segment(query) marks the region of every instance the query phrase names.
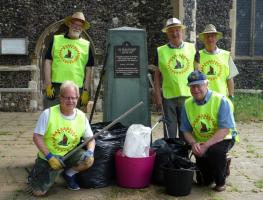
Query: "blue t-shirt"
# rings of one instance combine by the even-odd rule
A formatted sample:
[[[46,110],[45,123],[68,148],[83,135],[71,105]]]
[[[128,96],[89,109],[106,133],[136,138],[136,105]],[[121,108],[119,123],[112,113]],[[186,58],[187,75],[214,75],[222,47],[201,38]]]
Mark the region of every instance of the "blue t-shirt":
[[[226,97],[223,97],[221,101],[221,102],[218,115],[218,128],[230,128],[234,129],[235,127],[235,123],[233,113],[227,100]],[[181,113],[181,123],[180,130],[185,133],[186,132],[190,132],[190,134],[193,130],[193,129],[187,117],[185,106],[183,106]],[[204,102],[197,102],[195,99],[194,102],[198,105],[202,105],[206,103],[210,99],[212,92],[213,91],[209,90],[208,91],[203,101]]]

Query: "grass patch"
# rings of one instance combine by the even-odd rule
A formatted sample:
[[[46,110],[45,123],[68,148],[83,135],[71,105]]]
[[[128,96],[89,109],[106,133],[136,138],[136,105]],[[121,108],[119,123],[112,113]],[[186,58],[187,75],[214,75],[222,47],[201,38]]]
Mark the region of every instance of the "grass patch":
[[[242,142],[248,142],[250,141],[246,138],[241,139],[244,141]]]
[[[3,131],[4,132],[0,132],[0,136],[5,135],[12,135],[12,133],[11,132]]]
[[[235,186],[231,184],[228,186],[230,187],[229,191],[232,192],[240,192],[240,190]]]
[[[263,95],[261,94],[251,94],[237,93],[235,97],[234,103],[235,109],[235,117],[236,121],[242,121],[259,120],[263,120]]]
[[[248,145],[247,146],[247,153],[254,154],[255,154],[255,146],[251,144],[250,144]]]
[[[259,180],[255,183],[255,185],[256,187],[262,189],[263,189],[263,178]]]

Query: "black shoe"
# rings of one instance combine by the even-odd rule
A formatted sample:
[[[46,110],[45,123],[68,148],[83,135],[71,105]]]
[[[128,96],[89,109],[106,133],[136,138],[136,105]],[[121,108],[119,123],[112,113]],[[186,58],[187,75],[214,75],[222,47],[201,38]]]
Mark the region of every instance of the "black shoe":
[[[226,190],[226,189],[225,185],[215,185],[217,186],[213,187],[213,191],[214,190],[218,192],[221,192]]]
[[[75,179],[75,175],[71,176],[68,176],[64,171],[63,176],[67,183],[67,188],[71,190],[75,190],[75,191],[80,189],[80,188]]]

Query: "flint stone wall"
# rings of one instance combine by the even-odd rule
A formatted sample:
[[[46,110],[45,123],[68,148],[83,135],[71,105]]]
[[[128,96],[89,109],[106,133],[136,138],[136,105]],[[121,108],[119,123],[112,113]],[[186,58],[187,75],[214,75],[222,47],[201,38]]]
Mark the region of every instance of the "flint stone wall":
[[[118,22],[117,26],[128,26],[146,29],[148,46],[149,64],[153,63],[156,46],[157,47],[166,42],[166,37],[161,31],[166,20],[172,16],[172,8],[169,0],[117,0],[113,1],[103,0],[80,0],[76,2],[72,1],[56,0],[43,0],[39,1],[29,0],[6,0],[1,4],[0,21],[0,37],[26,37],[29,42],[29,55],[0,55],[0,65],[14,65],[19,66],[32,64],[32,60],[35,56],[34,53],[36,42],[43,31],[50,25],[79,10],[83,11],[86,17],[91,24],[91,28],[87,31],[93,40],[96,49],[104,55],[106,34],[108,29],[116,27],[111,19],[118,18]],[[215,25],[219,31],[223,32],[223,39],[219,41],[218,46],[229,51],[231,46],[230,12],[232,8],[233,0],[212,0],[208,1],[200,0],[184,0],[183,4],[185,11],[184,23],[187,27],[186,36],[186,41],[189,41],[189,31],[192,31],[194,27],[192,23],[192,11],[195,2],[197,3],[196,18],[196,30],[197,34],[203,31],[205,25],[211,23]],[[239,77],[235,78],[236,88],[262,89],[262,61],[257,61],[235,60],[240,73]],[[1,93],[0,107],[0,111],[28,111],[29,103],[32,94],[15,93]],[[0,88],[23,88],[30,81],[32,76],[31,72],[0,72]],[[198,49],[204,48],[202,44],[198,41]],[[101,60],[104,60],[102,55]]]
[[[91,28],[87,31],[94,43],[96,49],[104,54],[106,33],[108,29],[118,26],[127,26],[141,28],[147,30],[147,36],[149,60],[152,62],[156,47],[165,42],[165,35],[160,32],[163,27],[163,23],[167,18],[172,16],[172,8],[170,5],[170,0],[160,0],[156,1],[146,0],[117,0],[113,1],[103,0],[80,0],[76,2],[72,1],[56,0],[43,0],[39,1],[31,0],[6,0],[1,4],[0,21],[0,37],[8,37],[12,38],[19,37],[26,37],[29,42],[28,49],[29,55],[0,55],[0,65],[8,66],[9,65],[30,65],[34,56],[35,45],[42,32],[50,25],[70,15],[76,11],[82,11],[87,19],[91,24]],[[27,111],[29,106],[30,94],[12,93],[1,93],[0,111]],[[0,88],[10,88],[14,87],[19,88],[27,87],[28,82],[31,77],[30,72],[0,72]],[[112,19],[118,17],[118,24],[114,25]]]
[[[223,36],[223,40],[222,38],[218,43],[218,46],[223,49],[228,50],[232,49],[231,48],[231,39],[230,18],[230,11],[232,8],[233,1],[231,0],[208,0],[210,1],[197,0],[196,25],[196,27],[197,35],[203,31],[204,29],[206,24],[212,24],[216,26],[217,30],[218,31],[222,32]],[[198,45],[199,49],[203,47],[203,43],[202,45],[199,40]]]
[[[239,73],[240,73],[235,79],[235,87],[238,88],[247,89],[262,90],[263,88],[263,60],[254,60],[256,61],[250,60],[252,61],[244,60],[235,60],[235,62],[238,67]]]

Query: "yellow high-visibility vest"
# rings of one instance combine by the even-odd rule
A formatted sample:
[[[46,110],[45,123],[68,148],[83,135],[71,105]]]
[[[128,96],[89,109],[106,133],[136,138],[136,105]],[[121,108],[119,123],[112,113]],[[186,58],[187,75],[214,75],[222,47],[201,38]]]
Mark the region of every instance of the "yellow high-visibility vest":
[[[61,116],[60,107],[60,105],[57,105],[50,108],[48,124],[47,129],[44,135],[44,142],[48,149],[52,154],[57,155],[63,156],[76,147],[79,143],[80,142],[80,138],[84,135],[85,131],[86,123],[86,118],[85,114],[81,111],[77,109],[75,119],[71,120],[66,119]],[[42,152],[39,152],[39,157],[43,159],[45,159],[45,157]]]
[[[204,51],[205,50],[200,50],[200,59],[201,71],[205,74],[206,74],[209,81],[208,87],[212,90],[217,92],[225,96],[228,96],[227,79],[229,75],[229,68],[228,61],[229,63],[230,52],[220,49],[220,52],[217,54],[209,54]]]
[[[52,65],[51,74],[52,74],[51,78],[52,82],[58,83],[62,83],[67,80],[73,81],[81,88],[83,84],[85,76],[85,68],[88,60],[89,54],[89,48],[90,42],[82,38],[78,39],[73,39],[65,38],[64,35],[55,35],[52,50]]]
[[[196,141],[199,142],[205,142],[209,140],[215,134],[218,129],[218,114],[221,102],[223,96],[221,94],[214,92],[212,92],[212,94],[210,98],[206,103],[202,105],[198,105],[194,102],[193,97],[188,98],[185,102],[185,108],[188,119],[193,129],[193,135]],[[229,129],[229,132],[225,139],[232,139],[232,129]]]
[[[190,43],[184,42],[184,48],[170,48],[167,44],[157,48],[158,54],[159,68],[162,75],[162,84],[163,94],[164,98],[168,99],[177,97],[182,96],[191,96],[189,88],[187,85],[187,78],[190,73],[195,69],[193,65],[195,53],[195,48],[194,44]]]

